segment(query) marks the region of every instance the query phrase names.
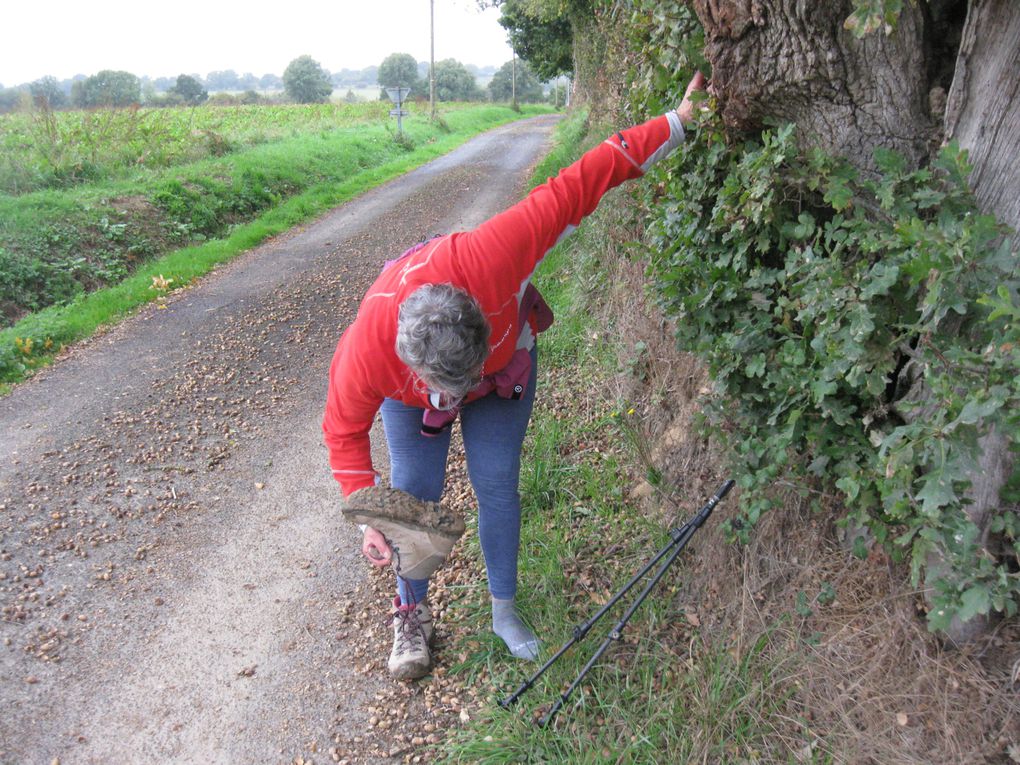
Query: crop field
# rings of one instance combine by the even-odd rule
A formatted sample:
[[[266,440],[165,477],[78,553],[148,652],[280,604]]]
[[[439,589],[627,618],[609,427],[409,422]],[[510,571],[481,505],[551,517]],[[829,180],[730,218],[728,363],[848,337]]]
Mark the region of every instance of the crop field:
[[[131,109],[66,112],[37,111],[0,117],[0,384],[20,379],[62,347],[160,294],[156,284],[186,284],[236,253],[449,150],[477,133],[522,117],[549,111],[549,107],[528,105],[520,112],[496,104],[442,104],[438,120],[429,119],[427,105],[410,104],[399,136],[387,102],[376,101],[349,104],[214,106],[168,109]]]
[[[0,116],[0,193],[12,195],[114,179],[141,169],[165,168],[214,156],[220,156],[240,149],[299,135],[386,120],[390,104],[379,101],[349,104],[205,106],[189,108],[137,109],[107,109],[59,112],[44,110]]]

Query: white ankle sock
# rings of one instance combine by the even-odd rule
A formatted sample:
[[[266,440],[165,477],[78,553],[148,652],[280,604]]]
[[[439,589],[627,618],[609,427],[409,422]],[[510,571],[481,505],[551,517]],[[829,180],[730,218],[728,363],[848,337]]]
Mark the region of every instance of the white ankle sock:
[[[537,659],[539,654],[539,641],[532,631],[522,622],[515,609],[513,599],[504,600],[492,598],[493,631],[505,642],[512,655],[516,657],[533,661]]]

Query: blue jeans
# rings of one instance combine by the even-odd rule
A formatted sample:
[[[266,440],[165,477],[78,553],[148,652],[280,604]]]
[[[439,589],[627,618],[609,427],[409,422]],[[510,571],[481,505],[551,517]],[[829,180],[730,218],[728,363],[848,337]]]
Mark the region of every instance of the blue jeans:
[[[531,374],[525,394],[518,400],[500,398],[495,392],[461,407],[460,420],[470,480],[479,504],[478,531],[492,597],[512,599],[516,591],[521,509],[519,491],[520,452],[534,402],[537,371],[537,349],[533,349]],[[392,486],[425,501],[439,501],[444,487],[450,429],[431,437],[421,435],[423,410],[387,398],[380,409],[390,458]],[[398,592],[402,603],[425,601],[429,580],[406,580],[398,577]]]

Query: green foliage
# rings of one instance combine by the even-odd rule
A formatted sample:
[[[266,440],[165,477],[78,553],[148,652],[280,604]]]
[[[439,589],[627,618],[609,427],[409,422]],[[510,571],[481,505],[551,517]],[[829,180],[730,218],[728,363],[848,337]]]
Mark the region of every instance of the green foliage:
[[[235,90],[239,89],[241,85],[238,74],[232,69],[209,72],[205,79],[207,85],[209,89],[214,91]]]
[[[30,94],[26,94],[22,89],[16,88],[0,88],[0,114],[11,112],[20,107],[25,100],[30,100]]]
[[[53,76],[47,76],[33,82],[29,87],[33,100],[38,104],[47,108],[60,108],[67,105],[67,96],[60,86],[59,82]]]
[[[515,66],[513,61],[507,62],[496,72],[487,86],[493,101],[511,101],[515,89],[517,102],[534,103],[542,101],[544,96],[541,82],[526,62],[519,60],[516,63],[516,73],[514,72]],[[513,87],[516,79],[516,88]]]
[[[77,272],[84,264],[84,258],[67,256],[53,262],[47,262],[0,249],[0,317],[5,314],[12,315],[25,309],[37,310],[53,303],[67,301],[82,291],[82,287],[75,277]],[[6,323],[0,318],[0,324]]]
[[[500,25],[508,30],[511,46],[520,58],[527,60],[538,77],[547,80],[573,71],[573,32],[569,14],[571,9],[557,3],[552,6],[545,4],[538,7],[527,0],[505,0],[501,6]],[[580,5],[588,7],[588,2],[570,5]],[[575,12],[583,12],[582,8]]]
[[[903,6],[903,0],[853,0],[853,11],[844,23],[844,27],[859,38],[880,30],[885,34],[891,34],[894,30]]]
[[[380,65],[378,71],[378,83],[384,89],[381,98],[388,98],[385,92],[385,88],[392,88],[403,87],[412,89],[407,98],[424,95],[428,95],[428,85],[419,78],[417,61],[410,54],[402,53],[395,53],[386,57]]]
[[[141,102],[141,85],[138,77],[128,72],[116,70],[103,70],[75,84],[72,94],[73,104],[80,107],[122,107],[136,105]]]
[[[253,108],[220,108],[207,103],[200,109],[155,109],[55,112],[46,108],[0,118],[0,193],[19,194],[49,188],[65,188],[79,184],[120,178],[140,170],[153,170],[223,154],[246,147],[354,123],[366,124],[386,119],[387,110],[381,104],[293,105]]]
[[[187,104],[196,105],[202,103],[208,99],[208,93],[200,81],[190,75],[184,74],[179,74],[174,85],[169,92],[179,96],[183,103]]]
[[[480,100],[481,92],[474,77],[463,64],[453,59],[446,59],[436,63],[435,70],[435,83],[436,101],[461,101]]]
[[[1020,281],[1016,258],[995,219],[979,214],[966,184],[966,157],[953,145],[943,150],[934,167],[908,172],[902,159],[889,152],[876,152],[881,178],[865,180],[844,163],[824,155],[799,156],[792,125],[764,132],[760,140],[731,146],[716,123],[707,120],[679,153],[684,172],[663,173],[651,231],[652,275],[661,306],[676,319],[679,343],[705,359],[720,394],[710,409],[712,421],[731,448],[743,493],[743,516],[731,529],[742,539],[771,503],[769,490],[778,477],[793,474],[827,492],[838,491],[851,511],[847,523],[866,525],[878,541],[909,560],[917,582],[930,552],[938,551],[951,565],[937,584],[937,604],[928,617],[932,628],[944,628],[954,615],[965,618],[993,609],[1013,614],[1020,602],[1020,542],[1014,497],[1003,497],[994,521],[1008,548],[999,560],[983,552],[977,527],[966,514],[965,490],[979,455],[978,439],[994,427],[1017,450],[1020,403]]]
[[[327,101],[333,89],[329,75],[311,56],[303,55],[290,62],[282,75],[286,94],[297,103],[321,103]]]
[[[632,49],[641,51],[638,68],[627,77],[634,86],[631,94],[644,113],[662,113],[677,106],[683,95],[690,72],[700,70],[708,76],[710,69],[702,54],[704,47],[704,34],[700,24],[689,4],[683,0],[630,0],[625,6],[630,12],[627,28]]]
[[[518,117],[512,110],[499,106],[447,107],[441,124],[417,115],[405,121],[406,147],[395,146],[385,120],[386,106],[373,102],[351,107],[288,106],[263,109],[264,116],[278,115],[281,124],[296,114],[305,114],[304,130],[293,120],[288,130],[298,135],[160,173],[134,176],[130,181],[13,197],[0,195],[0,390],[51,360],[53,352],[162,294],[152,286],[165,277],[182,286],[234,255],[260,242],[449,150],[476,133]],[[333,129],[342,113],[349,115],[340,129],[325,130],[316,116],[328,115]],[[259,117],[260,109],[240,110],[250,117]],[[541,113],[541,107],[525,107],[532,114]],[[50,306],[24,316],[25,310]]]

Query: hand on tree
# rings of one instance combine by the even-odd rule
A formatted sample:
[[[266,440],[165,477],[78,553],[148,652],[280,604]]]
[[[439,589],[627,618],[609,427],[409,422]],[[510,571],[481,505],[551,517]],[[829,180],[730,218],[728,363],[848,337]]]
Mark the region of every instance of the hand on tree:
[[[378,567],[384,567],[391,564],[392,552],[383,534],[376,530],[370,527],[366,527],[364,532],[362,548],[362,552],[369,561],[374,565]]]
[[[698,70],[687,86],[684,97],[680,105],[675,110],[681,121],[685,125],[689,123],[693,118],[695,113],[700,107],[695,103],[691,101],[691,95],[696,92],[705,92],[707,87],[707,81],[704,75]]]

